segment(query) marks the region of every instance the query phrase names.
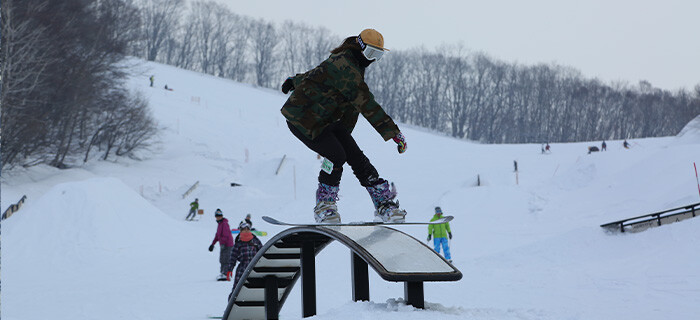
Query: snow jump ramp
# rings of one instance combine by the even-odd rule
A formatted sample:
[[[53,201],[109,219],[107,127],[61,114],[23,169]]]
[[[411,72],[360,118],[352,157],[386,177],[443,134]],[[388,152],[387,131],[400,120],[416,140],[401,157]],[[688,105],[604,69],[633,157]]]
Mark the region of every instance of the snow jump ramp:
[[[398,230],[383,226],[307,226],[290,228],[278,234],[266,243],[253,259],[229,297],[229,302],[222,319],[230,320],[247,319],[278,319],[279,312],[296,281],[301,277],[302,317],[308,317],[316,315],[316,295],[315,256],[335,239],[351,250],[350,268],[352,279],[352,301],[369,301],[369,287],[368,266],[372,267],[385,281],[404,282],[404,297],[407,303],[417,308],[424,308],[423,281],[459,281],[462,277],[462,273],[433,250],[420,241]]]

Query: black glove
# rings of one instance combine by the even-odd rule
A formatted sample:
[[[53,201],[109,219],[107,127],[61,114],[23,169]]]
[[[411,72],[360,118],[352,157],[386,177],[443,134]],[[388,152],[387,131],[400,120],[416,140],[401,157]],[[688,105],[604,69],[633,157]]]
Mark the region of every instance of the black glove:
[[[208,249],[211,253],[214,249],[214,245],[210,245]]]
[[[448,232],[449,239],[452,239],[452,235],[451,232]]]
[[[432,237],[433,236],[429,234],[427,238],[427,241],[430,241]]]
[[[286,94],[290,91],[294,90],[295,89],[294,86],[293,79],[292,77],[288,77],[284,82],[282,85],[281,89],[284,94]]]

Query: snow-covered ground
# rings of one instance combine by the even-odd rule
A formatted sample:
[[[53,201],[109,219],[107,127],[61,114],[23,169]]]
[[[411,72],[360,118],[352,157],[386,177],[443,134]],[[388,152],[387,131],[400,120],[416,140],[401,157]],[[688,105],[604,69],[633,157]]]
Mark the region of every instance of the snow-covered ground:
[[[399,156],[393,142],[386,142],[361,118],[353,134],[382,176],[395,182],[409,220],[428,221],[437,205],[456,219],[451,223],[454,238],[451,242],[454,264],[465,274],[460,282],[425,283],[426,311],[402,305],[403,284],[385,282],[371,271],[371,302],[351,303],[349,249],[332,243],[317,258],[318,319],[695,319],[700,313],[700,219],[693,219],[635,234],[609,235],[600,228],[600,224],[700,201],[692,162],[700,162],[700,127],[698,119],[677,137],[631,140],[633,149],[623,149],[620,141],[608,141],[608,151],[587,155],[587,147],[601,142],[552,144],[552,153],[543,155],[538,144],[510,145],[486,145],[446,137],[399,123],[408,141],[408,152]],[[43,166],[2,172],[2,209],[28,195],[22,210],[2,223],[2,316],[5,320],[44,319],[200,319],[223,312],[232,283],[213,281],[218,272],[218,252],[206,251],[215,233],[214,209],[221,208],[233,227],[250,212],[256,227],[274,234],[284,228],[265,224],[259,216],[270,215],[288,221],[311,221],[320,160],[289,133],[279,109],[287,97],[278,92],[152,63],[143,63],[128,85],[149,97],[153,113],[163,130],[151,152],[140,152],[141,161],[125,158],[96,161],[63,171]],[[347,166],[341,186],[339,208],[344,221],[371,220],[373,208],[367,194]],[[284,319],[301,318],[300,294],[298,284],[280,312]],[[189,204],[196,196],[205,212],[198,222],[185,222]],[[425,227],[407,226],[398,228],[424,241],[428,233]],[[183,194],[198,180],[200,185],[183,200]],[[512,168],[514,159],[519,163],[518,185]],[[149,74],[155,74],[156,87],[149,87]],[[276,175],[281,158],[287,158]],[[175,91],[162,90],[165,83]],[[479,175],[482,186],[475,186]],[[232,181],[244,186],[231,187]]]

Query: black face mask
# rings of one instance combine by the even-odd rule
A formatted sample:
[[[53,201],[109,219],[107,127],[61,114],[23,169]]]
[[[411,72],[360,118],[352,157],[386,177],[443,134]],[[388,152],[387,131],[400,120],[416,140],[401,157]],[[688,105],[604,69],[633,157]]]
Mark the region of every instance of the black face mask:
[[[363,55],[361,51],[357,50],[351,50],[351,51],[356,59],[358,60],[360,67],[364,69],[365,68],[375,61],[376,60],[369,60]]]

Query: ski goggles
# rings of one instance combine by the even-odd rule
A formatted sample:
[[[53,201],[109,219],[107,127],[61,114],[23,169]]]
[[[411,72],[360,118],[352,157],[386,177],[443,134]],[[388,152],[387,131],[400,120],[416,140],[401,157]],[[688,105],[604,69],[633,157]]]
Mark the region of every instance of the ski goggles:
[[[371,60],[380,60],[383,55],[384,55],[385,51],[384,49],[380,48],[367,44],[365,44],[363,40],[358,35],[357,40],[357,41],[362,49],[362,52],[366,59]]]
[[[370,45],[366,45],[365,49],[362,50],[363,55],[369,60],[380,60],[381,58],[384,54],[384,50],[379,48],[374,47]]]

